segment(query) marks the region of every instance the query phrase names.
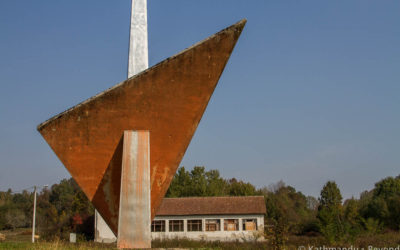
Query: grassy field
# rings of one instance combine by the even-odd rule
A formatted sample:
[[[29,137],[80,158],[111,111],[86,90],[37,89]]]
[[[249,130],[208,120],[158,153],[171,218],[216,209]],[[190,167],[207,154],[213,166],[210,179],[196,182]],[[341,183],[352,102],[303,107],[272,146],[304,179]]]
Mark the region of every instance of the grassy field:
[[[74,244],[67,242],[59,240],[55,240],[51,242],[46,242],[38,238],[36,243],[31,243],[31,229],[17,229],[15,230],[0,231],[1,234],[5,235],[6,239],[2,242],[0,242],[0,249],[61,249],[111,249],[117,247],[112,244],[100,244],[92,242],[81,242]]]
[[[316,249],[319,247],[337,247],[337,249],[346,247],[355,249],[358,248],[367,250],[371,246],[376,248],[391,247],[395,248],[400,246],[400,232],[388,232],[384,234],[374,235],[365,235],[360,237],[352,242],[330,245],[320,236],[289,236],[284,249]],[[116,249],[116,244],[102,244],[91,242],[79,242],[75,244],[59,240],[55,240],[51,242],[45,242],[40,239],[34,244],[30,243],[31,238],[30,231],[25,229],[20,229],[12,231],[0,231],[0,233],[6,235],[6,240],[0,243],[0,249],[82,249]],[[213,242],[182,240],[168,240],[166,241],[152,241],[152,248],[159,248],[163,249],[167,248],[196,249],[269,249],[274,249],[271,239],[265,242]],[[301,248],[303,246],[306,248]]]
[[[112,249],[117,248],[114,246],[107,246],[109,245],[104,246],[103,244],[85,243],[80,243],[74,244],[59,242],[39,242],[32,244],[34,243],[22,242],[3,242],[5,243],[0,243],[0,249],[41,249],[45,250],[56,249],[54,250],[63,249],[79,250],[92,249]]]

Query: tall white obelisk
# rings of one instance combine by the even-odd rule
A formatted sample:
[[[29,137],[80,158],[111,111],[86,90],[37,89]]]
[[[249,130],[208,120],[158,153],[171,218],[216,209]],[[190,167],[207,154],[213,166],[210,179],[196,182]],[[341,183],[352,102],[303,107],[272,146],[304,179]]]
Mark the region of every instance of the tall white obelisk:
[[[131,20],[130,27],[129,57],[128,60],[128,78],[133,76],[148,68],[148,42],[147,19],[147,0],[132,0]]]
[[[127,75],[128,79],[129,78],[135,75],[148,68],[148,42],[147,19],[147,0],[131,0],[131,9],[130,28],[129,51]],[[95,242],[100,242],[109,243],[117,241],[116,237],[112,231],[108,226],[104,220],[96,210],[95,212]]]

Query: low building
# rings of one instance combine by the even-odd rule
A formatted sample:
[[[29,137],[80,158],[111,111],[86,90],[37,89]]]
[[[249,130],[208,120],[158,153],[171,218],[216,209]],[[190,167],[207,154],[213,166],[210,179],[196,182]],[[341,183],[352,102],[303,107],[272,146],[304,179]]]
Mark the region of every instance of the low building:
[[[266,212],[265,200],[263,196],[243,196],[239,197],[200,197],[178,198],[165,198],[157,212],[151,226],[152,235],[152,239],[160,239],[183,238],[198,240],[206,240],[210,241],[215,240],[223,241],[248,240],[263,240],[264,224],[264,216]]]
[[[215,240],[222,241],[263,240],[264,224],[264,216],[266,212],[265,200],[263,196],[237,196],[235,197],[199,197],[177,198],[164,198],[151,225],[152,239],[165,239],[184,238],[196,240],[204,240],[211,241]],[[96,220],[95,241],[106,243],[115,242],[116,238],[102,218],[97,213]]]

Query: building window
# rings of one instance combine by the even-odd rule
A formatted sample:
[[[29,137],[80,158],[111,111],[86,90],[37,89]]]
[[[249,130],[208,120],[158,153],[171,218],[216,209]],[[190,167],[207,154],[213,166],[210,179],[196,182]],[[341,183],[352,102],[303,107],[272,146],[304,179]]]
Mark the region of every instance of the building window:
[[[165,232],[165,220],[154,220],[151,225],[151,232]]]
[[[169,220],[169,231],[172,232],[183,232],[184,230],[184,221],[182,220]]]
[[[208,231],[220,231],[220,219],[206,219],[205,222],[205,230]]]
[[[242,227],[244,231],[253,231],[257,230],[257,219],[242,219]]]
[[[239,220],[237,219],[224,219],[224,231],[238,231],[239,229]]]
[[[187,220],[187,231],[202,231],[202,220]]]

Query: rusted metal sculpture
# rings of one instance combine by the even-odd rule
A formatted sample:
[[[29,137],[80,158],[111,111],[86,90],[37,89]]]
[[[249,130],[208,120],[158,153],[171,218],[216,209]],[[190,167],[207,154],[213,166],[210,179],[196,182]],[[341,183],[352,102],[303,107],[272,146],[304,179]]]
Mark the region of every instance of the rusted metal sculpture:
[[[39,125],[38,130],[116,235],[118,235],[118,225],[121,185],[121,173],[123,146],[123,132],[129,130],[146,130],[150,132],[150,168],[151,198],[151,220],[164,196],[197,127],[226,64],[246,22],[242,20],[199,43],[119,84],[77,105]]]

